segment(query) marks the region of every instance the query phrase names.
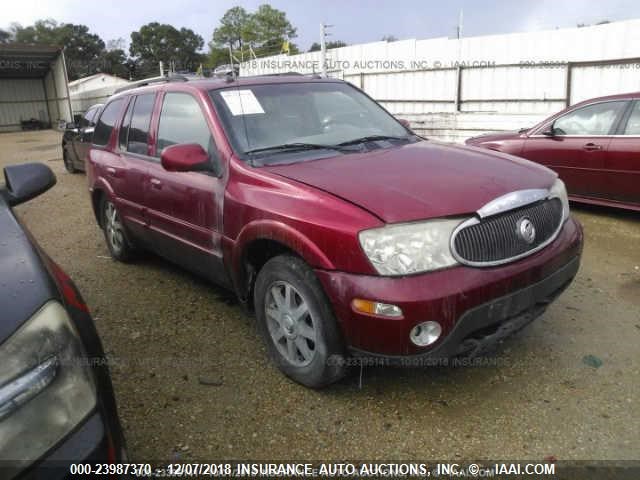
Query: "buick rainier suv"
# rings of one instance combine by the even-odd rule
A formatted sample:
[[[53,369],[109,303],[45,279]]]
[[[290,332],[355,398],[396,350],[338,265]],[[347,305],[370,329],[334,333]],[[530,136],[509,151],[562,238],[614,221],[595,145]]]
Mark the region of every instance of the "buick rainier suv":
[[[359,89],[343,81],[290,75],[188,81],[176,77],[122,91],[110,99],[99,116],[86,163],[92,205],[112,257],[123,262],[133,258],[137,250],[148,249],[234,292],[255,314],[257,327],[275,364],[292,379],[310,387],[320,387],[340,379],[353,360],[364,359],[400,365],[428,365],[444,359],[476,357],[536,318],[568,286],[578,271],[583,239],[581,227],[570,214],[565,186],[553,171],[523,159],[475,147],[444,144],[420,138]]]

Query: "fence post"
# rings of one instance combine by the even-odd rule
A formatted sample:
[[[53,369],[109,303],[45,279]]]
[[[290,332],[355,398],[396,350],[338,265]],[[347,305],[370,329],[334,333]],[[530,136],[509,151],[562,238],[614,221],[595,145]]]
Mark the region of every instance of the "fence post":
[[[455,111],[460,113],[461,102],[461,98],[462,76],[462,67],[459,63],[456,70],[456,78],[455,101]]]
[[[572,62],[567,62],[566,80],[565,97],[565,107],[569,106],[571,102],[572,72],[572,66],[573,68]]]

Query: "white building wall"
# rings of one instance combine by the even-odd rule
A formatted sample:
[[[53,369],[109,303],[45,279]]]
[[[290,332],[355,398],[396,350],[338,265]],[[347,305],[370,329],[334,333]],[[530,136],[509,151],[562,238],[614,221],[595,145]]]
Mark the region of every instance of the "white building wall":
[[[91,106],[98,103],[105,103],[110,96],[114,94],[117,89],[130,83],[129,81],[111,75],[101,74],[97,74],[85,79],[80,79],[69,83],[69,88],[71,99],[71,103],[74,114],[79,114],[83,113]]]

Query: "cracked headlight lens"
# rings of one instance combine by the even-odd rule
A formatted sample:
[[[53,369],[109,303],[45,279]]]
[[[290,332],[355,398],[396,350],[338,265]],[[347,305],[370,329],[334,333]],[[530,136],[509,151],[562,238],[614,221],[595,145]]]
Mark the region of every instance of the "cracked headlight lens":
[[[380,275],[391,276],[405,275],[436,270],[452,266],[458,263],[453,257],[450,250],[450,239],[453,231],[464,219],[437,219],[421,222],[392,225],[363,231],[359,233],[359,241],[365,253],[377,271]]]

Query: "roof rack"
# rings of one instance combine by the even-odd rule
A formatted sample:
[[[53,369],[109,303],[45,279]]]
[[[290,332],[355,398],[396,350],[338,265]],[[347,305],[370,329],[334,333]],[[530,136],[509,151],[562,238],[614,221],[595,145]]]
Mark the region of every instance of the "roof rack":
[[[288,76],[302,76],[309,77],[314,79],[318,79],[323,78],[319,74],[315,73],[308,73],[306,74],[298,72],[291,71],[287,72],[250,75],[241,77],[242,79],[255,78],[267,77]],[[228,83],[236,80],[236,78],[231,72],[227,75],[226,80]]]
[[[132,89],[153,84],[158,83],[186,82],[190,79],[182,75],[175,74],[171,74],[166,76],[161,76],[144,79],[129,83],[128,85],[119,88],[115,90],[114,94],[116,94]]]

